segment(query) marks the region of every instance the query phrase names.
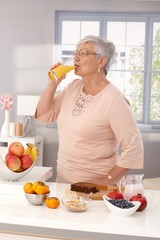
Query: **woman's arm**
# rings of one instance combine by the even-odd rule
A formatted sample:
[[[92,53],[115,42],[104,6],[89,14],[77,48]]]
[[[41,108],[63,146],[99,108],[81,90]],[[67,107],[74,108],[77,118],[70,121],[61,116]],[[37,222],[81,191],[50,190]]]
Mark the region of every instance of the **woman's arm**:
[[[55,96],[56,90],[61,81],[67,76],[65,74],[64,76],[56,80],[51,80],[49,77],[49,81],[46,88],[40,98],[39,102],[38,102],[36,111],[35,115],[35,119],[44,123],[50,123],[56,121],[57,115],[58,115],[61,102],[63,95],[63,93],[58,94],[60,95]],[[58,66],[61,63],[58,63],[54,65],[50,70]]]
[[[122,178],[130,169],[142,169],[143,167],[144,155],[143,144],[140,132],[137,126],[135,118],[131,110],[131,108],[126,102],[122,96],[118,96],[114,101],[110,112],[110,125],[116,137],[118,144],[118,146],[120,151],[119,155],[117,159],[116,165],[112,168],[107,177],[107,181],[114,182],[116,182]]]
[[[47,113],[50,109],[53,104],[54,98],[55,93],[57,88],[57,84],[56,81],[52,81],[50,79],[46,88],[41,96],[37,106],[35,117],[36,119]]]

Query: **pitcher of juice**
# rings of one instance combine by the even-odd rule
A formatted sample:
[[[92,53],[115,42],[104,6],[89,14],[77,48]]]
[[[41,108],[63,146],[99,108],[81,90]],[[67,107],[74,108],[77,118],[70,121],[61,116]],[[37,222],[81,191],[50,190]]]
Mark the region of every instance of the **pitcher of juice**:
[[[142,174],[131,174],[129,175],[128,175],[119,182],[119,189],[122,194],[123,194],[124,198],[124,199],[129,200],[130,200],[130,198],[134,195],[138,194],[139,193],[143,195],[144,191],[143,185],[142,184],[142,180],[144,175]]]
[[[48,74],[51,79],[51,80],[55,80],[62,77],[63,76],[70,71],[74,69],[75,69],[76,66],[74,64],[73,58],[69,58],[65,63],[61,64],[58,66],[50,70]]]

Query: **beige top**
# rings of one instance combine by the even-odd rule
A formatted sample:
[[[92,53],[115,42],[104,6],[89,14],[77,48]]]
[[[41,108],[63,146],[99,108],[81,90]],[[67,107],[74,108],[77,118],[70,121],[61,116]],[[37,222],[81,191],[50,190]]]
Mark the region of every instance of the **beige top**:
[[[92,179],[97,179],[97,183],[104,184],[104,179],[113,167],[115,164],[123,168],[136,169],[143,168],[143,146],[140,133],[130,107],[120,91],[111,83],[104,88],[101,92],[94,96],[86,95],[83,91],[83,80],[75,80],[70,84],[58,95],[56,97],[54,105],[47,114],[41,116],[38,120],[42,122],[50,122],[57,121],[59,138],[59,147],[57,165],[57,181],[72,183],[81,181],[86,182],[92,182]],[[118,154],[118,149],[120,149],[121,154]]]

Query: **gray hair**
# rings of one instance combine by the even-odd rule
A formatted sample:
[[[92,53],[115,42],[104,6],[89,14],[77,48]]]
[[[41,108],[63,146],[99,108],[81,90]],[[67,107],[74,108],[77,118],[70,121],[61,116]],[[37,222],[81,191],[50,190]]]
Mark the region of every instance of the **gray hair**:
[[[98,36],[97,36],[90,35],[86,36],[77,43],[77,46],[82,45],[85,43],[90,42],[96,43],[95,44],[95,52],[98,54],[97,57],[105,57],[107,58],[107,62],[105,66],[104,65],[104,70],[106,74],[109,70],[111,66],[114,61],[116,54],[115,46],[111,41],[107,41],[102,38]]]

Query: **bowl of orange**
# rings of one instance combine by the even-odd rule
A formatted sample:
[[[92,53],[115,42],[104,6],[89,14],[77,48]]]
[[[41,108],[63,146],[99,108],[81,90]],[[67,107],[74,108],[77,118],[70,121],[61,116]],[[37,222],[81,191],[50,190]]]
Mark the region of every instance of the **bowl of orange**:
[[[35,205],[42,205],[49,196],[50,191],[49,186],[45,183],[41,181],[37,181],[33,183],[31,182],[26,182],[23,187],[23,191],[24,189],[26,199],[30,204]]]

